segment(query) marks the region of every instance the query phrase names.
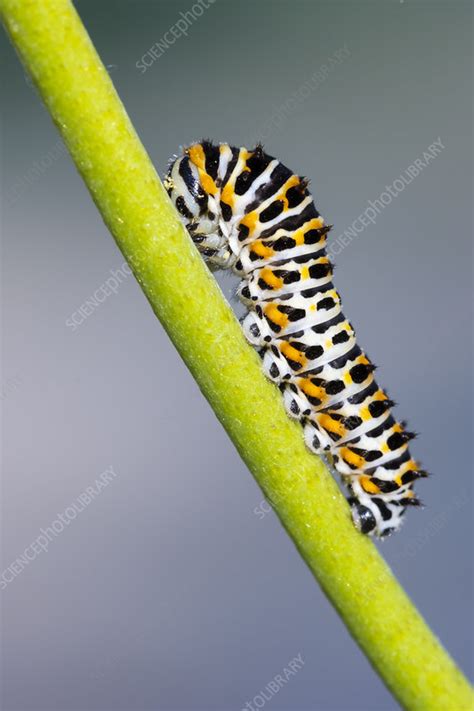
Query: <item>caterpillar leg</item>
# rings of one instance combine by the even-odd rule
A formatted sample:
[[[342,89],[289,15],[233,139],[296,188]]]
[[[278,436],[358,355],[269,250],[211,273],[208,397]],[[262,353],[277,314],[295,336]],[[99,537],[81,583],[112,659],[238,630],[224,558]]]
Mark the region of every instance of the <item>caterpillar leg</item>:
[[[319,455],[325,454],[330,451],[331,441],[328,437],[326,432],[320,428],[316,420],[314,419],[306,418],[303,429],[304,433],[304,440],[307,447],[313,452]]]

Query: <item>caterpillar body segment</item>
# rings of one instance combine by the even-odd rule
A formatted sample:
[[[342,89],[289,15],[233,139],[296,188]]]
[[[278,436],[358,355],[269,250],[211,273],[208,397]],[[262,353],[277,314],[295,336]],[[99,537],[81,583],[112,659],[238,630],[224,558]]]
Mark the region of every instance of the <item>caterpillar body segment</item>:
[[[414,481],[427,475],[410,456],[408,442],[413,437],[392,415],[393,403],[374,380],[375,367],[357,343],[354,329],[342,312],[340,298],[332,283],[333,268],[326,252],[326,238],[330,228],[320,215],[308,190],[307,180],[296,175],[259,145],[253,150],[203,141],[190,146],[171,162],[165,181],[165,186],[194,242],[211,268],[232,269],[241,279],[237,294],[249,310],[242,323],[245,337],[260,353],[265,374],[280,387],[288,415],[300,421],[308,448],[318,454],[326,454],[348,488],[354,523],[365,534],[386,536],[400,527],[407,506],[420,504],[413,491]]]

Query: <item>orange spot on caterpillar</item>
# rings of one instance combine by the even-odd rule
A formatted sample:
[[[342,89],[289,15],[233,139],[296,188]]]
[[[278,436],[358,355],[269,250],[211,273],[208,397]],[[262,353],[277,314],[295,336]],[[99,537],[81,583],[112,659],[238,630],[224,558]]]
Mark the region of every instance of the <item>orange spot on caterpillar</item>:
[[[376,484],[371,481],[370,477],[366,476],[362,476],[358,479],[363,489],[368,493],[372,494],[376,494],[380,492],[379,488]]]
[[[288,319],[287,315],[283,313],[279,310],[277,305],[273,304],[269,304],[264,310],[265,314],[269,320],[283,328],[288,323]]]
[[[280,351],[287,359],[304,365],[307,359],[303,353],[295,348],[288,342],[285,341],[280,344]]]
[[[263,258],[268,258],[274,254],[274,250],[271,248],[265,245],[260,241],[256,241],[252,246],[252,252]]]
[[[263,268],[260,274],[260,278],[269,286],[274,289],[279,289],[283,287],[284,283],[282,278],[276,276],[272,270],[268,268]]]

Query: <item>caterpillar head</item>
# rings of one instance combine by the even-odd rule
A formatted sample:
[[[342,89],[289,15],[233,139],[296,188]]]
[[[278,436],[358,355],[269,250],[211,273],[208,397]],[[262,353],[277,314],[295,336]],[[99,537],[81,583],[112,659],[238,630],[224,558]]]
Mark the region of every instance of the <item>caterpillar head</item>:
[[[224,232],[224,226],[219,218],[220,213],[217,198],[206,190],[206,173],[191,160],[188,148],[183,155],[177,158],[170,164],[167,176],[164,181],[165,187],[193,241],[206,260],[212,266],[225,268],[229,266],[233,256],[229,250],[228,239]]]

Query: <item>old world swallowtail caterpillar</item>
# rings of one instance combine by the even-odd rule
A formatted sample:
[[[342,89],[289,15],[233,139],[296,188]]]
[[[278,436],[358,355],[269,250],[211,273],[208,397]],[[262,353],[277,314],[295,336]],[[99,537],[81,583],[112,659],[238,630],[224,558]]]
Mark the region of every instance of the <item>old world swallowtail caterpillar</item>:
[[[192,145],[170,163],[165,186],[195,244],[209,265],[214,268],[232,269],[241,279],[237,294],[249,310],[242,324],[246,338],[260,353],[265,374],[280,387],[288,415],[301,421],[306,444],[314,453],[326,455],[348,488],[354,523],[362,533],[385,536],[398,529],[407,506],[420,504],[413,491],[414,480],[427,475],[410,456],[408,442],[413,436],[392,415],[393,403],[374,380],[375,367],[358,345],[352,325],[343,315],[339,296],[332,283],[332,266],[325,249],[328,226],[317,211],[306,180],[293,173],[278,160],[265,153],[260,144],[253,150],[203,141]]]

